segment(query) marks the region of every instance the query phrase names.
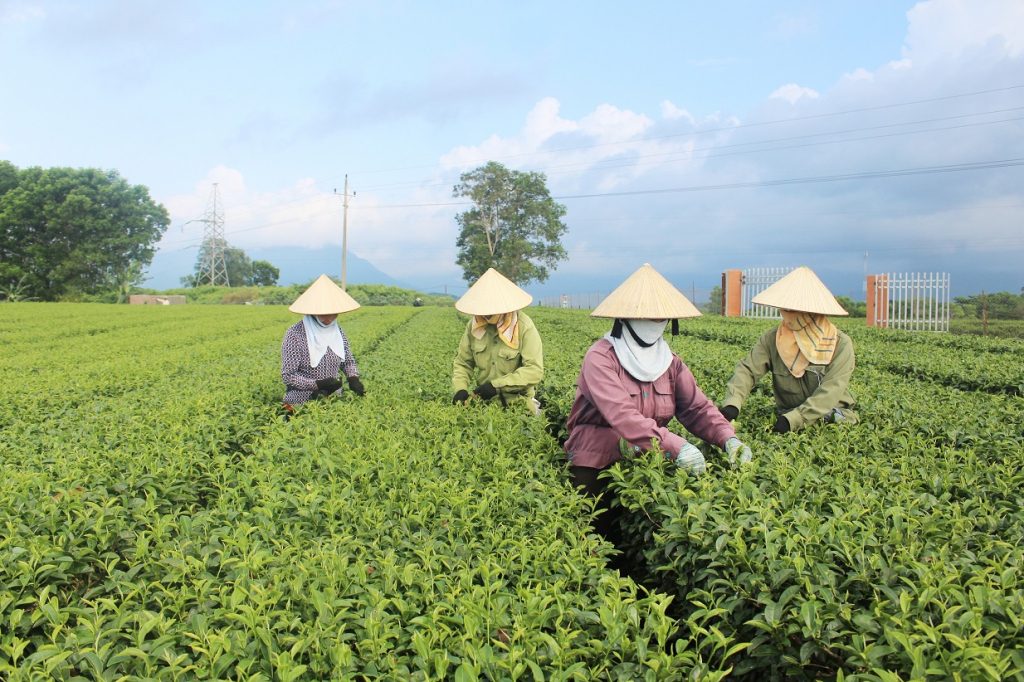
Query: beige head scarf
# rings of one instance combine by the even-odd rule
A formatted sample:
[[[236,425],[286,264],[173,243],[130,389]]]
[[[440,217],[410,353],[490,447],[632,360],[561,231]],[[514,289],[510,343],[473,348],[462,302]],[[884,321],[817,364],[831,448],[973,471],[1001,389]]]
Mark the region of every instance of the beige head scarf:
[[[824,315],[783,310],[782,315],[783,320],[778,329],[776,336],[777,348],[780,356],[792,374],[798,378],[802,377],[810,364],[827,365],[832,361],[838,338],[836,326]]]
[[[488,316],[474,315],[471,333],[477,339],[483,338],[487,325],[495,325],[498,335],[507,346],[513,349],[518,349],[520,342],[520,331],[518,323],[518,311]]]

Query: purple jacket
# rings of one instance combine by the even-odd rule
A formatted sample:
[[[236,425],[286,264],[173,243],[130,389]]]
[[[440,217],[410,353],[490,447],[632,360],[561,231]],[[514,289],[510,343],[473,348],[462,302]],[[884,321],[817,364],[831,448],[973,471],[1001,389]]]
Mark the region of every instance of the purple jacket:
[[[572,465],[604,469],[620,459],[619,440],[624,439],[637,451],[652,449],[651,440],[657,437],[662,449],[674,458],[686,440],[664,428],[674,415],[688,431],[719,447],[723,447],[726,440],[736,435],[733,427],[697,386],[693,374],[675,353],[669,367],[655,382],[641,382],[629,375],[619,362],[611,343],[601,338],[588,349],[581,367],[576,395],[568,420],[569,437],[564,447]]]

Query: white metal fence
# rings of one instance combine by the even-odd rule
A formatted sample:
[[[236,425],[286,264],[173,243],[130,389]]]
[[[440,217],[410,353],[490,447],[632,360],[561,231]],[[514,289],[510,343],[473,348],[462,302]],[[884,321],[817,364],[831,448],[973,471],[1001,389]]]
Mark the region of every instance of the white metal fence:
[[[575,293],[544,297],[539,300],[539,306],[572,309],[594,309],[602,302],[607,295],[602,293]],[[677,287],[696,307],[707,306],[711,298],[713,287],[697,287],[692,282],[690,287]]]
[[[544,297],[540,299],[539,305],[543,307],[547,307],[573,309],[593,309],[603,301],[606,295],[601,293],[575,293]]]
[[[793,267],[778,267],[774,268],[758,268],[743,270],[741,282],[741,317],[760,319],[781,319],[780,309],[759,305],[753,303],[752,299],[764,290],[792,271]]]
[[[925,331],[948,332],[950,316],[950,273],[929,272],[925,273],[892,273],[875,275],[874,299],[874,326],[902,329],[912,331]]]

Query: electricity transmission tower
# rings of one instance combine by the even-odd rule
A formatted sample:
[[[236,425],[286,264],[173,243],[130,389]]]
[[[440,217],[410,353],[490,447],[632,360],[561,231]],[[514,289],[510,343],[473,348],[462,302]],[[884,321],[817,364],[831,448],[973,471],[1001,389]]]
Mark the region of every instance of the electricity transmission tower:
[[[201,265],[197,274],[195,286],[199,286],[204,284],[230,286],[226,267],[225,252],[229,247],[224,234],[224,220],[223,205],[219,202],[218,191],[218,184],[214,182],[211,196],[208,202],[206,211],[203,217],[194,221],[204,223],[205,229],[203,242],[200,248],[199,260]]]

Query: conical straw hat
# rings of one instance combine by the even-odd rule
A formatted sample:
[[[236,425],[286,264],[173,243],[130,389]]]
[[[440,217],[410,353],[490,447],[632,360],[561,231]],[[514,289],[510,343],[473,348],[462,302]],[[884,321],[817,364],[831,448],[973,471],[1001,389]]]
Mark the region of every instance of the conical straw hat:
[[[752,299],[752,303],[793,311],[836,316],[845,316],[849,314],[838,302],[813,271],[806,267],[799,267],[788,274],[767,288]]]
[[[321,315],[339,314],[356,310],[361,305],[334,283],[326,274],[322,274],[289,308],[291,312],[300,314]]]
[[[530,305],[533,300],[532,296],[494,269],[490,267],[455,304],[455,308],[463,313],[471,315],[492,315],[508,313],[522,309]]]
[[[603,300],[590,315],[596,317],[627,319],[672,319],[698,317],[703,315],[684,295],[673,286],[649,264],[645,264]]]

